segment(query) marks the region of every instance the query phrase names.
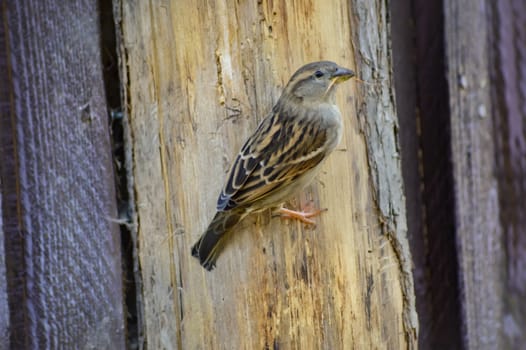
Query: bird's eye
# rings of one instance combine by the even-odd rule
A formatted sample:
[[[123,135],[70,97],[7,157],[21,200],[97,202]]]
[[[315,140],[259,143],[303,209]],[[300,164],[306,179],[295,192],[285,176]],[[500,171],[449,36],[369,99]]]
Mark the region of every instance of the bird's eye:
[[[318,70],[314,73],[314,76],[317,78],[321,78],[324,74],[322,71]]]

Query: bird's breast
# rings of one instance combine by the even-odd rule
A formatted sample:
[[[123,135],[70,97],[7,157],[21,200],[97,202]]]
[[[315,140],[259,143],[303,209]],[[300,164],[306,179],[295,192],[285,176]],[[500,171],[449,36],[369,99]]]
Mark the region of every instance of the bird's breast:
[[[325,131],[327,136],[327,143],[326,147],[328,151],[332,150],[338,145],[341,140],[342,136],[343,126],[341,114],[338,107],[333,104],[322,104],[317,108],[313,109],[310,115],[317,120],[320,129]]]

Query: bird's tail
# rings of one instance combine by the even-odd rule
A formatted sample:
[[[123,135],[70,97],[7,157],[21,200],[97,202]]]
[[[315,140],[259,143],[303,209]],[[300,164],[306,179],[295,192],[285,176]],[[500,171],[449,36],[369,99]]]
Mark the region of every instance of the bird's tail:
[[[245,210],[234,210],[222,211],[218,211],[209,225],[205,233],[203,233],[197,242],[192,246],[191,251],[192,255],[200,260],[200,264],[209,271],[214,268],[222,246],[223,240],[235,225],[244,218],[246,214]]]

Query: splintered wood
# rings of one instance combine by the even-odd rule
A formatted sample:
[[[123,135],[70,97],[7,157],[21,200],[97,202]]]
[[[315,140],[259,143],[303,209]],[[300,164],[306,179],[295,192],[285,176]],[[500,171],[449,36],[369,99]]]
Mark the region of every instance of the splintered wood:
[[[322,0],[301,4],[263,1],[229,2],[184,1],[177,4],[168,2],[122,2],[117,19],[122,37],[121,56],[131,139],[130,148],[136,199],[139,258],[142,271],[146,339],[149,348],[186,349],[318,349],[381,348],[396,349],[416,347],[416,318],[405,230],[405,215],[399,162],[393,125],[396,121],[389,76],[390,68],[387,51],[385,3],[379,1],[370,9],[353,8],[355,2],[337,1],[330,6]],[[247,218],[234,232],[212,272],[206,272],[190,254],[190,247],[205,229],[215,212],[215,204],[230,164],[244,141],[277,100],[290,75],[303,64],[323,58],[357,70],[358,75],[374,84],[345,83],[338,91],[338,103],[344,117],[345,131],[341,145],[330,157],[316,181],[295,199],[296,203],[312,200],[320,207],[330,208],[318,218],[315,229],[293,221],[276,219],[265,213]]]

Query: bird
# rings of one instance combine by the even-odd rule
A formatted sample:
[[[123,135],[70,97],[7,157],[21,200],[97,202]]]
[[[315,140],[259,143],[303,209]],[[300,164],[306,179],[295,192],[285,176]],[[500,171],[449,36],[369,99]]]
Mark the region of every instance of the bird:
[[[204,268],[209,271],[215,268],[217,260],[225,239],[239,222],[249,214],[277,208],[277,213],[283,216],[298,219],[306,223],[314,223],[310,218],[322,211],[306,212],[294,211],[283,207],[282,203],[306,187],[315,177],[324,161],[340,142],[343,128],[341,113],[335,102],[336,87],[341,83],[355,76],[353,71],[330,61],[319,61],[304,65],[293,74],[270,113],[261,121],[253,133],[242,146],[231,167],[217,202],[217,210],[208,227],[191,249],[192,256],[196,257]]]

